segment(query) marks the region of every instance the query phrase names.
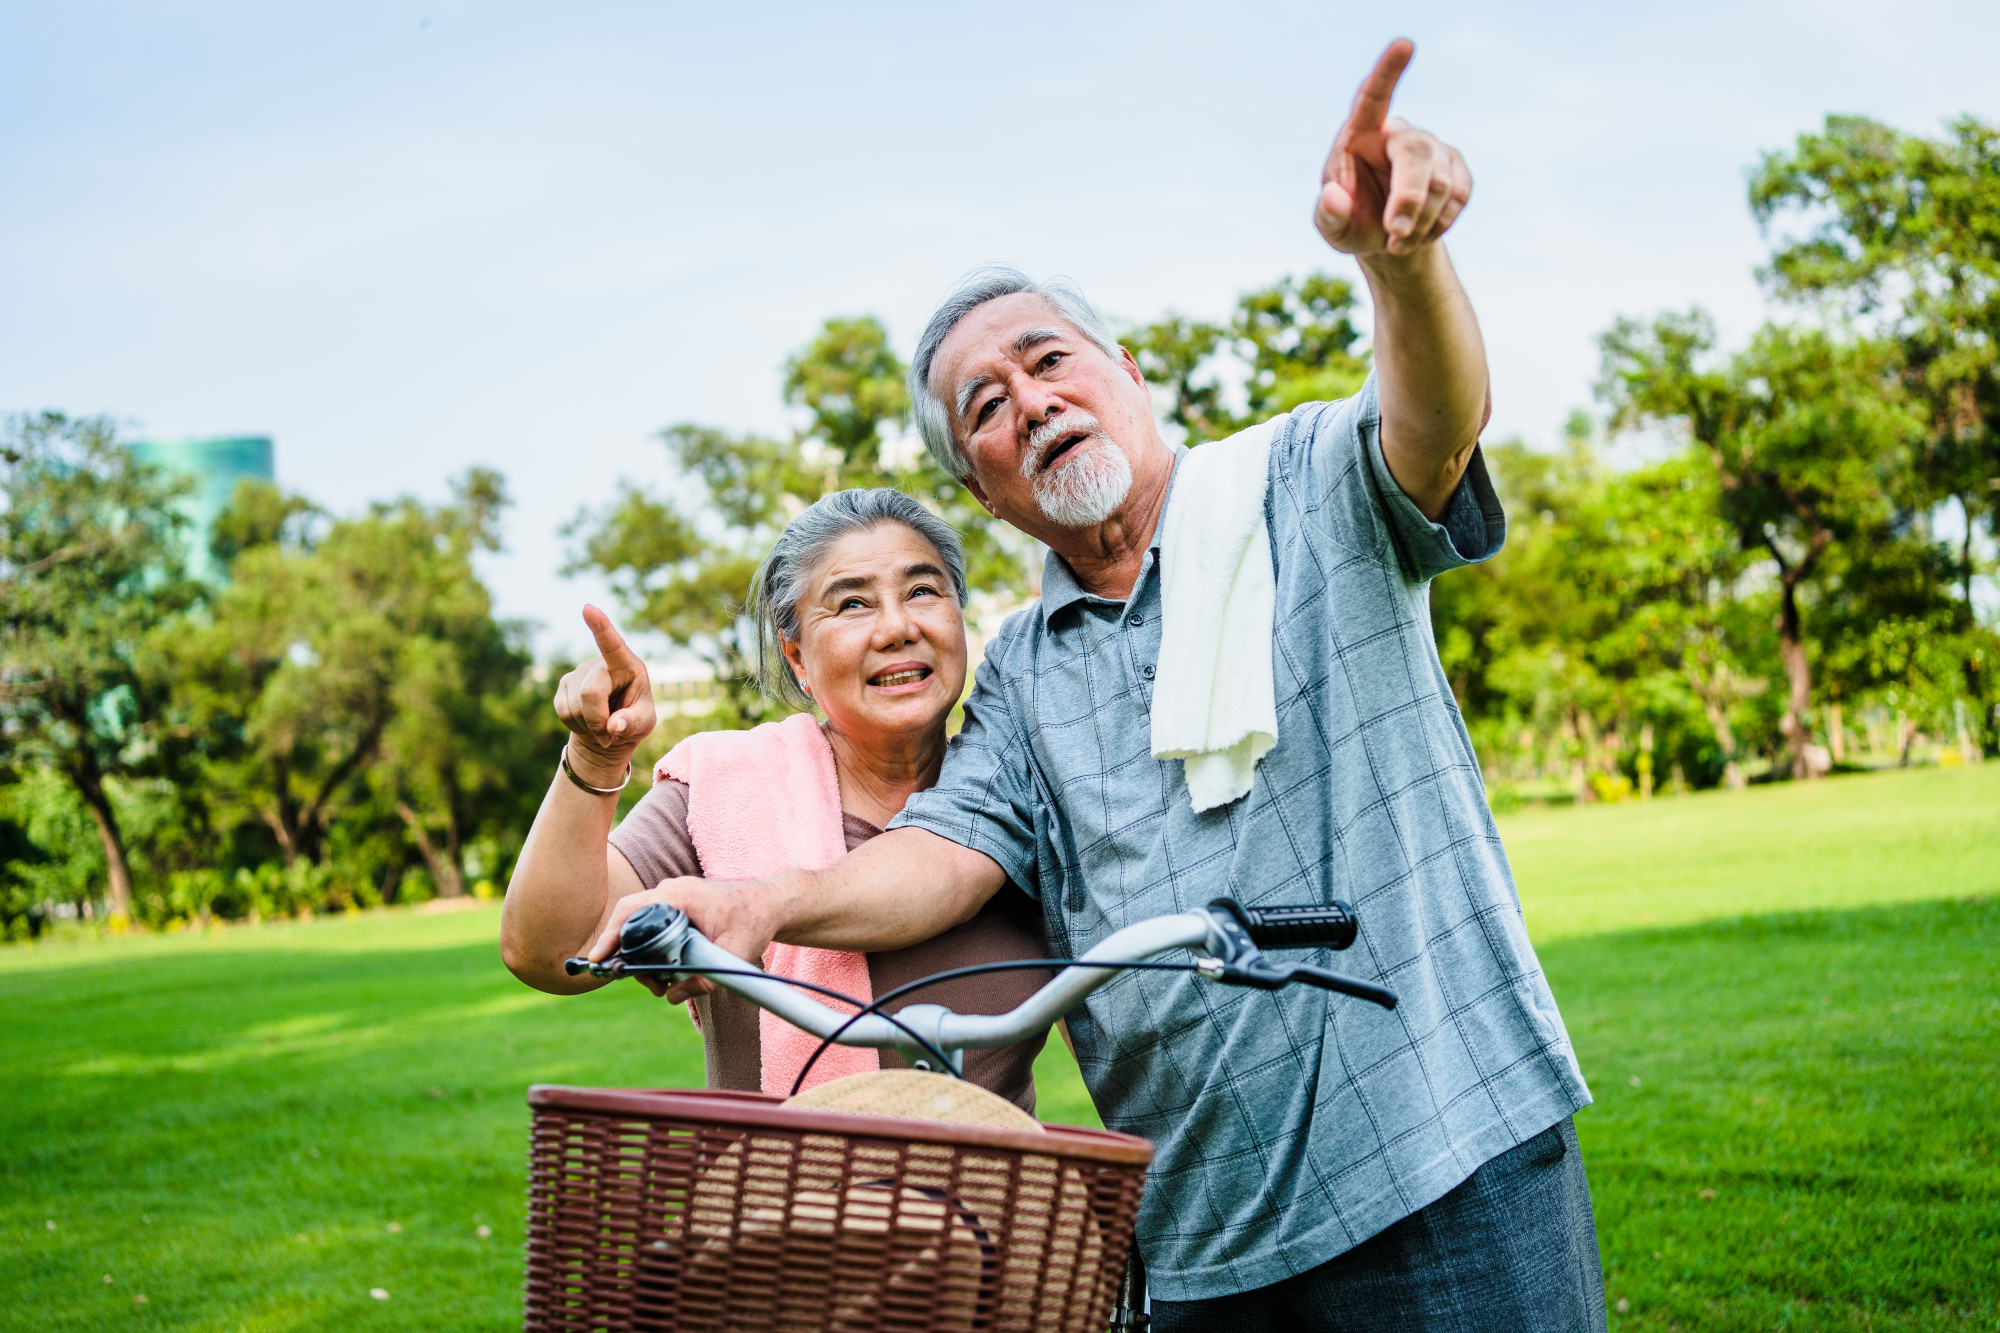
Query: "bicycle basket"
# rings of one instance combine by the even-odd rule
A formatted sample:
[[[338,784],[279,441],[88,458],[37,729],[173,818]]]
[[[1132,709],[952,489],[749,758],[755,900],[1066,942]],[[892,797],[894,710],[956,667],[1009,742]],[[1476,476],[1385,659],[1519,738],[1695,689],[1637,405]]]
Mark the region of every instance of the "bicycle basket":
[[[525,1326],[530,1330],[655,1333],[860,1333],[864,1330],[1100,1330],[1109,1321],[1153,1145],[1128,1135],[1072,1128],[1012,1129],[788,1107],[760,1093],[588,1089],[542,1085],[532,1088]]]

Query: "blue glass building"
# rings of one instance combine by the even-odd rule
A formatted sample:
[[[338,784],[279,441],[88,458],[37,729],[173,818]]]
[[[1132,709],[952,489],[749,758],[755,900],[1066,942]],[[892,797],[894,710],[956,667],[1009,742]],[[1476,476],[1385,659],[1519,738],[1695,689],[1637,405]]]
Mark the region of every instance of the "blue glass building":
[[[193,476],[196,487],[181,500],[181,508],[191,521],[187,569],[192,576],[211,581],[223,572],[212,567],[208,549],[209,532],[216,516],[228,505],[239,482],[247,478],[275,483],[273,444],[270,436],[234,436],[160,441],[134,441],[128,447],[138,459]]]

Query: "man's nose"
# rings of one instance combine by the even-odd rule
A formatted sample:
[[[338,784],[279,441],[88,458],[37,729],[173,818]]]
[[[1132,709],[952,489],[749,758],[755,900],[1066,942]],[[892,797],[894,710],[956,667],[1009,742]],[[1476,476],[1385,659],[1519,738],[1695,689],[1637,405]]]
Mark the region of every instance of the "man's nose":
[[[1061,414],[1067,406],[1063,399],[1050,388],[1029,377],[1025,384],[1014,389],[1016,400],[1023,415],[1025,428],[1032,429]]]

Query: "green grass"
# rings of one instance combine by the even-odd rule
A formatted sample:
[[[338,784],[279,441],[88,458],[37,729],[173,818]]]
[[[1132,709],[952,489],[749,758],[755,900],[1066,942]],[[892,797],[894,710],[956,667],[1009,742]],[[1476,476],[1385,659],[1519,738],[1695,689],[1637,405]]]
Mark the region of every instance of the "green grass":
[[[1614,1329],[1950,1329],[2000,1326],[2000,934],[2000,901],[1987,899],[1787,916],[1557,943],[1542,952],[1596,1103],[1577,1118],[1603,1252]]]
[[[2000,764],[1604,808],[1524,813],[1502,820],[1535,935],[1598,1103],[1579,1118],[1618,1329],[1937,1329],[2000,1326],[2000,1180],[1992,1149],[2000,1106]],[[526,1085],[534,1080],[658,1087],[699,1081],[699,1051],[682,1015],[625,986],[566,1001],[526,992],[498,966],[491,908],[444,916],[400,914],[209,934],[0,950],[0,1329],[517,1329]],[[1040,1065],[1048,1119],[1094,1122],[1059,1042]]]
[[[1788,783],[1641,803],[1517,812],[1498,820],[1522,896],[1531,935],[1537,943],[1642,927],[1676,926],[1745,915],[1907,903],[1943,897],[2000,894],[2000,763],[1967,769],[1924,769],[1845,777],[1812,784]]]

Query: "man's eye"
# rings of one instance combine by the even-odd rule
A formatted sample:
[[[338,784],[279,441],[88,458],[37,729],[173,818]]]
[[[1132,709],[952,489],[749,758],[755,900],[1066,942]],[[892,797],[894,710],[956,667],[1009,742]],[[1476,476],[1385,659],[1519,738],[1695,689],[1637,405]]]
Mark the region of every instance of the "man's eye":
[[[977,410],[975,418],[975,425],[982,425],[986,423],[997,408],[1000,401],[999,395],[984,401]]]
[[[1052,351],[1043,357],[1039,364],[1039,368],[1045,371],[1050,369],[1066,356],[1066,353],[1059,351]]]

